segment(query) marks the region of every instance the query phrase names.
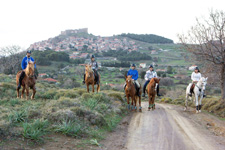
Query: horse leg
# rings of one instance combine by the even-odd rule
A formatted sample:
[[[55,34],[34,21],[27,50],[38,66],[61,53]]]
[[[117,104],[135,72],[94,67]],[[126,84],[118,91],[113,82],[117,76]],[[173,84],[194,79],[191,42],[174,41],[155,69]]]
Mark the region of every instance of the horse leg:
[[[150,108],[151,104],[151,96],[149,96],[149,105],[148,109],[150,112],[151,106]]]
[[[37,88],[33,87],[33,92],[31,98],[31,99],[35,99],[34,98],[36,92],[36,89]]]
[[[188,97],[189,97],[187,93],[186,95],[185,106],[184,111],[188,110],[187,109],[188,103]]]
[[[17,98],[19,98],[19,89],[16,89],[17,93]]]
[[[195,96],[196,106],[196,113],[200,112],[199,111],[198,100],[198,96],[197,92]]]
[[[135,99],[133,98],[136,96],[132,96],[131,106],[131,110],[133,110],[134,102]]]
[[[92,85],[92,91],[94,94],[94,82]]]
[[[203,98],[203,94],[202,92],[199,102],[199,112],[201,112],[201,107],[202,107],[201,103]]]
[[[155,108],[155,95],[152,100],[152,110],[156,109]]]
[[[89,84],[86,84],[87,88],[87,92],[89,93]]]
[[[25,98],[24,97],[25,87],[23,85],[22,88],[21,99]]]
[[[29,87],[28,86],[24,87],[26,88],[26,99],[29,100]]]
[[[142,110],[141,103],[141,96],[139,96],[139,112],[143,111]]]
[[[134,109],[136,112],[137,108],[137,98],[138,97],[134,96]]]
[[[100,84],[98,84],[97,87],[97,94],[100,90]]]

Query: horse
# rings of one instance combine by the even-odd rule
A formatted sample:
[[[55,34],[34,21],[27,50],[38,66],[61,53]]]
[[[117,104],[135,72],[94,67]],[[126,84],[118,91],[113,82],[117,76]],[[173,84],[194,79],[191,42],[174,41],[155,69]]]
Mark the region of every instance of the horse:
[[[94,72],[93,71],[91,67],[91,65],[87,65],[89,64],[85,65],[85,82],[87,87],[87,91],[89,94],[89,85],[92,85],[92,92],[94,92],[94,85],[97,84],[95,80]],[[100,74],[99,76],[99,84],[97,86],[97,94],[100,90]]]
[[[134,110],[133,109],[133,105],[134,107],[134,109],[137,110],[137,98],[139,98],[139,109],[140,113],[142,111],[141,102],[141,96],[137,96],[137,91],[136,93],[135,85],[132,80],[132,76],[129,76],[125,75],[126,81],[125,93],[126,95],[127,101],[128,107],[127,105],[128,109]],[[131,109],[130,106],[130,96],[132,101],[131,102]],[[139,91],[139,95],[141,95],[141,90]],[[141,89],[141,85],[140,88]]]
[[[196,113],[202,112],[201,111],[201,106],[202,108],[201,102],[203,98],[204,92],[206,87],[208,76],[207,78],[201,77],[202,78],[198,81],[193,90],[195,97],[196,109]],[[191,83],[187,86],[186,91],[186,98],[184,111],[186,111],[187,110],[188,102],[190,96],[189,95],[190,89],[192,84]],[[200,100],[197,99],[200,97]],[[192,101],[192,98],[191,99]]]
[[[30,61],[27,66],[25,70],[24,69],[25,74],[25,77],[23,78],[21,86],[22,86],[22,91],[21,98],[23,98],[25,89],[26,91],[26,98],[28,101],[29,97],[29,88],[33,90],[33,92],[31,98],[31,99],[35,99],[34,98],[36,91],[36,86],[35,88],[36,80],[34,74],[34,68],[35,62]],[[22,70],[18,72],[16,76],[16,83],[18,87],[19,81],[19,80]],[[17,88],[16,91],[17,89],[17,98],[19,98],[19,90],[21,90]]]
[[[159,84],[160,79],[158,78],[152,78],[150,81],[150,82],[147,87],[147,91],[149,99],[149,105],[148,109],[150,112],[151,107],[153,111],[155,108],[155,102],[156,88],[157,87],[156,84]]]

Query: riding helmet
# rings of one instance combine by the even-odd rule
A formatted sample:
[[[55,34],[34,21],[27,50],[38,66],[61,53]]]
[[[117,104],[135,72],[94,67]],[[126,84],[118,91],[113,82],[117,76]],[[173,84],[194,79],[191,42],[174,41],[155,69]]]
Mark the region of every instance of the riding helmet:
[[[200,72],[199,68],[197,67],[195,67],[195,70],[199,70],[197,71]]]
[[[149,68],[154,68],[153,65],[149,65]]]
[[[31,50],[28,50],[27,53],[31,54]]]
[[[95,55],[92,55],[91,58],[95,58]]]
[[[136,67],[136,65],[134,64],[132,64],[131,67]]]

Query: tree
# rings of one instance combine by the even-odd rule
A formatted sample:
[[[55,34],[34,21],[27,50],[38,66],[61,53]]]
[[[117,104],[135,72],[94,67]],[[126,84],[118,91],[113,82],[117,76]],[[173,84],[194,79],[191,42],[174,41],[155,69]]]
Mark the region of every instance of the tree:
[[[195,25],[188,31],[187,35],[178,35],[179,39],[188,51],[195,55],[196,60],[201,61],[203,65],[204,64],[207,64],[207,72],[212,73],[214,73],[214,78],[218,78],[216,79],[220,82],[221,94],[223,101],[225,98],[225,12],[223,11],[215,11],[211,10],[209,14],[209,18],[207,19],[202,18],[200,19],[196,19],[196,25]],[[214,72],[213,71],[214,69],[218,70]]]
[[[21,70],[21,62],[24,55],[20,54],[17,54],[22,51],[21,47],[17,45],[11,45],[13,46],[9,46],[0,48],[0,54],[4,57],[0,58],[0,72],[4,72],[6,74],[11,74],[15,73],[20,70]]]
[[[167,67],[167,72],[168,74],[172,74],[173,72],[173,68],[170,66]]]

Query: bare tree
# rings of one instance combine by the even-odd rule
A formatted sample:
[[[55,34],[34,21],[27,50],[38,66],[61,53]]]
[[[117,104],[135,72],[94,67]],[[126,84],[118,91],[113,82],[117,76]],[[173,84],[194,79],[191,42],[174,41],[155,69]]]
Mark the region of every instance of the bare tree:
[[[209,18],[205,19],[206,18],[196,19],[197,24],[190,29],[186,35],[182,34],[183,35],[178,35],[179,39],[186,49],[196,56],[197,60],[208,64],[211,67],[208,67],[208,72],[213,73],[212,71],[218,70],[214,73],[214,78],[218,78],[215,80],[219,81],[221,89],[222,98],[224,101],[225,97],[225,12],[223,11],[215,11],[211,10],[209,14]]]
[[[21,60],[22,62],[21,57],[20,53],[19,55],[18,53],[22,51],[21,47],[16,45],[11,45],[13,46],[9,46],[0,48],[0,53],[2,56],[0,59],[0,72],[3,72],[9,74],[15,73],[21,69],[20,66]]]

